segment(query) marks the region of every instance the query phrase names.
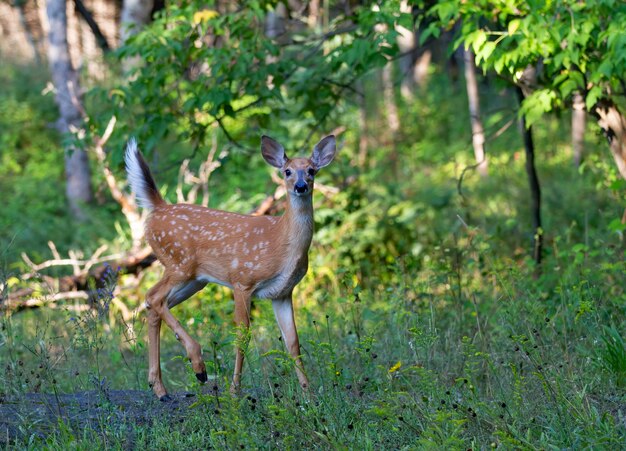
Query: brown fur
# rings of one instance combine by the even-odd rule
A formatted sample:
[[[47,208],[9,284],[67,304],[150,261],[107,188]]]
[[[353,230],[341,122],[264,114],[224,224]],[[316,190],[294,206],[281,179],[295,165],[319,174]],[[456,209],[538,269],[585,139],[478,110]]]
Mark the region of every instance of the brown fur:
[[[235,301],[235,322],[248,328],[251,296],[272,299],[277,320],[286,345],[295,363],[297,376],[303,389],[309,385],[303,370],[292,308],[292,290],[306,273],[308,266],[308,253],[313,233],[313,217],[312,194],[315,172],[330,163],[335,153],[335,139],[330,135],[316,145],[311,158],[287,158],[281,145],[267,136],[262,138],[262,150],[264,158],[284,174],[288,200],[285,215],[278,217],[257,217],[210,209],[195,205],[179,204],[167,204],[159,194],[146,163],[137,150],[135,157],[139,162],[135,166],[140,175],[129,173],[130,178],[135,177],[154,209],[146,222],[146,239],[165,268],[162,279],[149,291],[145,303],[149,311],[149,381],[156,395],[163,399],[167,397],[160,370],[160,324],[162,319],[172,329],[185,348],[200,381],[208,380],[199,344],[189,336],[168,310],[202,289],[209,281],[233,288]],[[231,391],[238,391],[243,361],[243,350],[238,348]]]

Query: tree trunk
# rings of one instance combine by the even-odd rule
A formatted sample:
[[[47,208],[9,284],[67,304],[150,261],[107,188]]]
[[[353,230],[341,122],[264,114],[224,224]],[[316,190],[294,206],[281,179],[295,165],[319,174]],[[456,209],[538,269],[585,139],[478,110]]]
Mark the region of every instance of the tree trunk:
[[[123,0],[120,23],[120,45],[124,44],[128,38],[136,34],[150,21],[152,11],[154,4],[154,0]]]
[[[150,20],[154,4],[154,0],[123,0],[120,24],[120,45],[124,45],[128,38],[138,33]],[[139,56],[125,58],[122,63],[122,69],[126,74],[139,64],[140,58]]]
[[[398,34],[397,39],[398,47],[402,55],[398,59],[399,68],[402,75],[401,82],[401,96],[407,101],[413,100],[413,93],[415,85],[414,70],[415,65],[416,41],[415,34],[413,29],[409,29],[396,24],[395,29]],[[411,8],[406,0],[402,0],[400,7],[401,12],[406,13],[411,13]]]
[[[529,182],[531,197],[531,215],[533,230],[533,247],[532,256],[539,268],[542,260],[543,235],[541,219],[541,191],[537,173],[534,162],[534,146],[531,128],[526,126],[526,122],[524,117],[520,115],[519,122],[520,131],[523,137],[526,157],[526,161],[525,166]],[[525,97],[521,87],[516,87],[517,94],[520,105],[521,105]]]
[[[584,137],[586,126],[586,116],[585,103],[582,95],[578,92],[576,92],[573,97],[572,114],[572,156],[575,167],[579,167],[582,161],[584,152]]]
[[[38,46],[33,33],[26,17],[25,6],[25,2],[19,2],[17,6],[19,12],[20,22],[24,31],[24,35],[29,45],[32,49],[33,57],[36,64],[39,65],[41,60],[39,52],[39,46]]]
[[[602,129],[609,143],[609,146],[621,176],[626,180],[626,119],[622,113],[618,110],[617,106],[608,100],[602,100],[595,105],[593,111],[594,115],[598,118],[598,124]]]
[[[95,20],[92,13],[85,5],[82,0],[74,0],[75,5],[78,12],[85,21],[94,35],[97,43],[101,50],[106,53],[106,52],[110,51],[110,47],[105,37],[98,24]]]
[[[320,9],[320,0],[309,0],[309,7],[307,21],[309,28],[314,29],[318,26],[319,21]]]
[[[358,111],[359,111],[358,118],[359,139],[358,144],[357,165],[362,170],[366,168],[368,153],[368,136],[369,132],[368,127],[366,100],[365,94],[364,83],[362,80],[358,80],[356,86],[358,94],[357,93]]]
[[[432,51],[427,48],[423,48],[421,52],[418,56],[414,64],[413,75],[412,75],[415,82],[420,89],[424,89],[427,85],[429,77],[429,71],[430,65],[432,58]]]
[[[49,26],[48,39],[48,57],[53,83],[55,88],[56,100],[60,113],[60,117],[57,125],[60,132],[65,135],[75,132],[80,127],[82,118],[82,109],[77,75],[71,64],[67,40],[67,25],[66,0],[47,0],[47,13]],[[93,197],[89,165],[87,155],[84,151],[69,143],[65,149],[66,192],[71,212],[76,219],[84,219],[83,205],[92,201]]]
[[[269,39],[274,40],[285,34],[285,21],[287,17],[287,12],[284,4],[280,3],[274,9],[267,12],[265,23],[265,34]],[[277,61],[277,56],[267,55],[266,58],[266,62],[268,65]],[[274,87],[272,75],[268,75],[267,82],[267,86],[271,89]]]
[[[389,141],[392,147],[390,158],[391,167],[394,174],[397,174],[398,168],[398,161],[397,148],[398,136],[400,128],[400,122],[393,81],[393,62],[388,62],[382,71],[383,96],[383,100],[385,107]]]
[[[37,50],[34,46],[35,44],[34,37],[30,35],[31,31],[25,16],[24,6],[16,2],[0,1],[0,51],[3,64],[10,59],[18,61],[23,61],[36,60],[37,56]]]
[[[484,148],[485,139],[483,127],[480,115],[480,101],[479,97],[474,56],[473,52],[469,49],[465,49],[464,52],[465,77],[469,108],[472,134],[472,142],[477,165],[477,170],[481,177],[486,177],[488,174],[488,165]]]

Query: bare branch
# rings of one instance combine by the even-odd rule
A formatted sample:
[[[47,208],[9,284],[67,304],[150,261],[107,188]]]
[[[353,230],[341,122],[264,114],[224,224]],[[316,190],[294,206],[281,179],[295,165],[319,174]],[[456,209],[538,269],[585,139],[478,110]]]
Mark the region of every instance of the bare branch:
[[[93,149],[99,163],[109,190],[112,196],[120,205],[123,213],[129,225],[133,242],[133,249],[139,249],[143,235],[143,223],[146,215],[140,213],[136,203],[134,197],[126,195],[120,188],[117,180],[107,162],[104,147],[112,134],[117,121],[116,116],[112,116],[102,136],[95,140]]]
[[[53,241],[48,241],[48,243],[47,243],[55,259],[61,259],[61,257]]]
[[[66,266],[72,266],[74,276],[79,276],[85,274],[96,264],[114,261],[126,257],[125,253],[112,254],[104,257],[100,257],[101,253],[108,247],[104,244],[94,253],[90,259],[84,260],[77,258],[76,253],[70,250],[70,258],[56,258],[36,264],[24,253],[21,254],[22,259],[30,268],[31,272],[21,275],[21,280],[27,280],[38,277],[41,270],[53,267]]]
[[[82,0],[74,0],[77,10],[86,22],[93,33],[99,46],[104,53],[109,52],[111,48],[97,23],[93,17],[92,13],[87,9]]]

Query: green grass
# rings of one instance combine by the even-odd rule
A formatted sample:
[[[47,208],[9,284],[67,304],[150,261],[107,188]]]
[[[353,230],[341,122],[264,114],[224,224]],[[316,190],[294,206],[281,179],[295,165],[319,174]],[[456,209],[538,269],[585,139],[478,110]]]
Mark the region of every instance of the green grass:
[[[300,394],[291,361],[284,355],[268,302],[256,302],[243,383],[246,390],[241,397],[202,395],[178,343],[167,329],[163,334],[163,367],[169,390],[197,392],[197,404],[184,413],[184,420],[173,424],[162,418],[132,430],[132,447],[238,448],[365,447],[369,449],[387,447],[483,448],[493,444],[510,448],[572,448],[620,446],[624,439],[623,340],[623,294],[604,295],[617,289],[612,282],[624,276],[623,254],[607,260],[602,272],[570,258],[553,277],[559,280],[551,290],[546,290],[547,280],[532,278],[532,267],[503,265],[491,249],[484,249],[481,234],[476,231],[472,243],[455,248],[441,248],[419,272],[406,267],[400,261],[390,267],[394,280],[383,289],[366,289],[355,283],[355,278],[346,276],[338,298],[327,302],[299,302],[298,319],[305,362],[312,384],[310,397]],[[127,342],[130,326],[114,322],[115,313],[101,318],[92,313],[28,312],[4,319],[2,337],[4,343],[2,389],[4,393],[94,390],[103,380],[112,389],[146,389],[146,352],[140,319],[136,337]],[[202,300],[191,300],[176,314],[189,331],[200,340],[210,372],[221,389],[227,389],[233,362],[232,301],[213,301],[204,295]],[[128,425],[105,424],[101,431],[61,431],[35,443],[63,448],[71,442],[82,447],[95,440],[112,448],[129,446]],[[471,255],[480,248],[485,262],[477,269]],[[587,270],[587,278],[580,280],[577,273]]]

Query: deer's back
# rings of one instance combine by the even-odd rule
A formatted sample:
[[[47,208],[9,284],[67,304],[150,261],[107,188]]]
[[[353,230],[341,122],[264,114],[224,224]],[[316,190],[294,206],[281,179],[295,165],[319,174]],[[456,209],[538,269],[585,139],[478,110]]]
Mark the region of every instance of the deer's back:
[[[256,217],[207,208],[195,205],[179,204],[171,205],[167,204],[155,209],[150,216],[146,225],[146,238],[158,258],[168,271],[179,276],[183,279],[195,279],[253,291],[255,287],[264,281],[273,279],[280,273],[290,256],[288,244],[282,237],[278,217],[264,216]]]

